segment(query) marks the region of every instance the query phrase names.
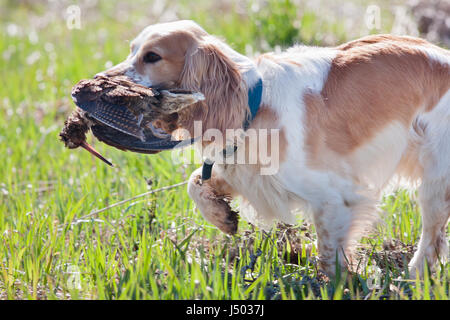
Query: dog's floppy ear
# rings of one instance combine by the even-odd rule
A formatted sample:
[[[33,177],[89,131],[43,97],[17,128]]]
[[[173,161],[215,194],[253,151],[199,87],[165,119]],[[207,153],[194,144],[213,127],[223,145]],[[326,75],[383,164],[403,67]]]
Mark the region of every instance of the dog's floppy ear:
[[[205,101],[199,102],[192,111],[199,117],[195,120],[203,120],[203,129],[215,128],[221,130],[224,134],[226,129],[231,129],[240,128],[248,112],[247,99],[248,99],[246,86],[236,63],[224,53],[220,46],[219,40],[212,37],[206,37],[201,40],[190,48],[186,54],[184,68],[181,75],[180,83],[183,88],[203,93],[205,97]]]

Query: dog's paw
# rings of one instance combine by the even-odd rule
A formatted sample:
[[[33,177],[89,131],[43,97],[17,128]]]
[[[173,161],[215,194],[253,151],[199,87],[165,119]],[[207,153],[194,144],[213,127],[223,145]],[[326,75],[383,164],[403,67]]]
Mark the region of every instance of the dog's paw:
[[[188,193],[193,200],[205,219],[223,232],[231,235],[236,233],[238,229],[238,213],[230,208],[230,197],[227,195],[218,194],[209,181],[202,181],[201,176],[199,175],[193,175],[188,184]]]
[[[239,216],[237,212],[232,210],[230,206],[228,201],[224,199],[218,198],[214,199],[215,205],[212,211],[213,215],[211,223],[218,227],[222,232],[232,235],[236,233],[238,229]]]

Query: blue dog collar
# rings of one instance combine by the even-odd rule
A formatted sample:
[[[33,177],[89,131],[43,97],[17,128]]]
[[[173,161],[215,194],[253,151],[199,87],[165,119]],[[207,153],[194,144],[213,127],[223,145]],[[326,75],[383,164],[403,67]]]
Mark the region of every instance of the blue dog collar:
[[[259,78],[255,85],[250,88],[248,92],[248,104],[250,111],[250,113],[249,118],[247,118],[243,126],[245,131],[246,130],[247,130],[250,125],[251,122],[255,117],[259,109],[261,102],[262,99],[263,83],[261,78]]]

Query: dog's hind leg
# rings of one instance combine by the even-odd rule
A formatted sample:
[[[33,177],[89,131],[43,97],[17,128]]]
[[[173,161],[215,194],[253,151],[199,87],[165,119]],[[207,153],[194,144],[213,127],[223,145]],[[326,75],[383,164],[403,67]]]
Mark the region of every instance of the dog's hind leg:
[[[410,263],[410,276],[415,278],[417,271],[422,277],[424,270],[424,266],[425,260],[432,271],[438,260],[445,262],[448,258],[449,253],[447,235],[447,227],[450,216],[450,104],[450,95],[448,92],[436,107],[436,112],[423,118],[425,124],[423,134],[423,144],[420,151],[419,157],[419,161],[423,168],[422,184],[419,189],[419,200],[421,208],[422,218],[422,231],[417,251]]]
[[[238,224],[238,217],[237,213],[231,209],[230,204],[233,194],[233,190],[229,184],[224,181],[221,177],[216,174],[215,170],[212,171],[212,177],[204,182],[201,177],[202,172],[202,168],[199,168],[191,174],[188,184],[188,194],[194,201],[205,219],[217,227],[223,232],[230,234],[234,234],[237,232]]]
[[[422,216],[422,232],[417,251],[410,263],[410,276],[414,278],[417,271],[421,277],[424,271],[425,260],[432,271],[438,259],[444,263],[448,258],[449,253],[447,235],[446,237],[448,220],[450,216],[450,175],[446,176],[438,179],[429,179],[425,178],[419,190],[419,201],[421,206]]]
[[[347,194],[346,197],[334,199],[336,201],[325,201],[322,206],[313,212],[313,220],[317,233],[317,241],[319,254],[320,268],[330,276],[335,276],[338,266],[343,272],[347,269],[354,272],[357,272],[356,268],[359,262],[355,260],[354,252],[359,239],[369,231],[372,227],[373,223],[376,219],[375,201],[368,197],[356,193],[352,194]]]

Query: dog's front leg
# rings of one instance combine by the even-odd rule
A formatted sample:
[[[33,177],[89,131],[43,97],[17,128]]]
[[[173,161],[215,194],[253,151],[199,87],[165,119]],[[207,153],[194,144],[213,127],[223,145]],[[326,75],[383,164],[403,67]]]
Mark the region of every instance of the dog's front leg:
[[[222,231],[229,234],[234,234],[237,232],[238,224],[238,217],[237,212],[233,211],[229,204],[233,195],[233,191],[230,185],[213,170],[211,178],[205,181],[202,181],[201,174],[203,168],[197,168],[190,177],[188,184],[188,194],[194,201],[205,219],[217,227]]]
[[[330,276],[335,276],[338,268],[343,272],[347,270],[352,259],[351,255],[351,251],[349,247],[349,240],[352,218],[352,212],[347,206],[338,204],[331,205],[326,204],[314,211],[313,216],[314,223],[317,235],[317,244],[319,255],[320,266],[323,271]]]

